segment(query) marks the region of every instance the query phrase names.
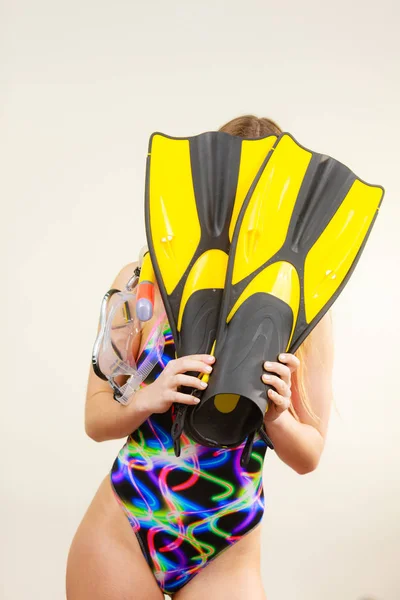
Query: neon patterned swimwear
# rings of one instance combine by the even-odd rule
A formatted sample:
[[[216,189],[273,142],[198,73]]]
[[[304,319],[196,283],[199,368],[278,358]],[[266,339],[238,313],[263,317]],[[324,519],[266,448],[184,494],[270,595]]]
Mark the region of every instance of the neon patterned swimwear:
[[[178,459],[174,453],[173,442],[170,434],[172,423],[172,410],[162,414],[154,414],[130,435],[114,462],[110,475],[112,484],[118,500],[123,508],[136,535],[143,553],[163,593],[171,595],[180,589],[214,558],[248,533],[260,523],[264,512],[264,498],[262,482],[262,471],[266,447],[263,441],[256,438],[249,463],[245,470],[239,464],[244,443],[233,449],[217,449],[199,445],[183,433],[181,455]],[[165,366],[176,355],[170,328],[165,329],[166,342],[162,358],[143,385],[148,385],[160,374]],[[138,362],[145,359],[146,352],[145,348]]]

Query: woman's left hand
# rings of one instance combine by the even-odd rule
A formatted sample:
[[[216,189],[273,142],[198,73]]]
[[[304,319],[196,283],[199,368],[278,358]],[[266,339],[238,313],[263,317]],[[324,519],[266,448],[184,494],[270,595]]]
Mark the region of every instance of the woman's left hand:
[[[277,419],[281,413],[288,409],[291,403],[291,379],[292,373],[296,371],[300,364],[299,358],[292,354],[280,354],[278,358],[280,362],[265,362],[263,366],[267,373],[262,375],[262,381],[275,389],[268,389],[269,406],[265,416],[265,421],[271,421]]]

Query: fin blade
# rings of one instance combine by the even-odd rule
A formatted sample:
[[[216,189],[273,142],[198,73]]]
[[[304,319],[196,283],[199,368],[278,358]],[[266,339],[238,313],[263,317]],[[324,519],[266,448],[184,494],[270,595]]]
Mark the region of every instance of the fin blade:
[[[311,322],[338,291],[360,250],[377,212],[383,193],[381,188],[368,185],[356,179],[337,211],[308,253],[305,260],[304,277],[305,314],[307,324]]]
[[[149,171],[149,209],[151,246],[161,273],[167,294],[171,295],[187,269],[198,247],[201,237],[201,228],[197,209],[192,176],[189,141],[168,138],[161,135],[155,135],[152,139],[150,158],[151,167]],[[186,225],[190,222],[190,228]]]

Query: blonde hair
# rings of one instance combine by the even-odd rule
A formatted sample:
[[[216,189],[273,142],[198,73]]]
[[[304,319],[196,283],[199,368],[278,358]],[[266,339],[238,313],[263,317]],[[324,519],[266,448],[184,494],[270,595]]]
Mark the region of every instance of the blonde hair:
[[[221,131],[237,136],[247,138],[252,138],[263,137],[269,135],[278,135],[283,132],[280,127],[272,120],[264,117],[260,118],[253,115],[247,115],[235,118],[220,127]],[[293,383],[297,391],[301,402],[305,410],[313,420],[319,421],[319,417],[314,412],[311,406],[307,393],[306,386],[307,358],[308,350],[312,341],[312,334],[302,344],[295,354],[300,359],[300,365],[293,379]],[[292,403],[289,410],[296,419],[300,420]]]
[[[309,352],[310,345],[312,344],[312,332],[303,342],[297,351],[295,352],[295,356],[299,359],[300,363],[299,367],[293,377],[293,385],[297,390],[301,403],[308,414],[314,421],[319,422],[320,418],[313,410],[308,397],[306,385],[307,363],[307,356]],[[300,420],[292,403],[290,404],[289,410],[296,419]]]

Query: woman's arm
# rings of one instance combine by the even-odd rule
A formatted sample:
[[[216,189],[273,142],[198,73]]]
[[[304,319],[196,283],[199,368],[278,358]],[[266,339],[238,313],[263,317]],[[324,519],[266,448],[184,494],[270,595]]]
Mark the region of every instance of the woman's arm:
[[[134,431],[149,417],[154,413],[162,413],[168,411],[174,401],[193,406],[199,401],[195,396],[179,391],[182,386],[203,389],[205,384],[198,378],[186,374],[187,372],[210,373],[215,359],[208,355],[191,355],[170,361],[155,382],[137,391],[127,406],[122,405],[114,400],[112,391],[108,383],[97,376],[90,367],[86,399],[85,416],[85,429],[88,436],[97,442],[127,437]],[[123,268],[111,286],[123,290],[131,277],[138,263],[133,263]],[[161,302],[161,298],[157,296],[156,303]]]
[[[203,389],[206,384],[199,378],[186,374],[189,372],[210,373],[215,359],[209,355],[191,355],[169,361],[158,378],[151,384],[137,391],[130,403],[126,406],[121,405],[113,399],[111,391],[105,390],[100,390],[88,397],[86,405],[86,432],[93,440],[102,441],[126,437],[139,427],[150,416],[155,413],[163,413],[170,409],[173,402],[177,402],[189,405],[196,405],[200,400],[193,395],[178,391],[183,387]]]
[[[104,389],[104,390],[96,392],[87,398],[85,413],[85,430],[88,436],[94,440],[100,442],[115,439],[125,438],[138,428],[152,413],[146,408],[146,404],[141,401],[142,389],[135,393],[135,397],[129,405],[125,406],[114,400],[111,390]],[[108,385],[106,381],[102,383]]]
[[[305,381],[305,386],[310,404],[315,414],[319,417],[319,421],[315,421],[308,413],[302,404],[299,396],[296,373],[292,374],[292,384],[291,397],[292,403],[300,419],[299,423],[288,410],[284,410],[275,420],[265,420],[266,430],[274,445],[276,453],[283,461],[300,474],[305,474],[314,470],[318,465],[324,446],[333,397],[332,386],[333,346],[331,317],[328,313],[315,328],[307,345]]]

